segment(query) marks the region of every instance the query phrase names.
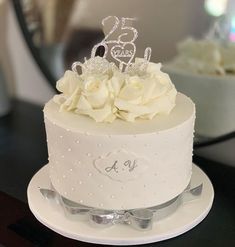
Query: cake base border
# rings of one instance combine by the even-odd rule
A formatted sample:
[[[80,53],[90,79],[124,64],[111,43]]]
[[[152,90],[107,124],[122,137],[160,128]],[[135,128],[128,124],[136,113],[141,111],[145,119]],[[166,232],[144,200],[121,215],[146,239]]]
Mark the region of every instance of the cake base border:
[[[151,243],[166,240],[180,235],[192,229],[204,219],[211,209],[214,197],[214,191],[211,182],[205,173],[193,163],[193,168],[191,184],[196,184],[203,183],[203,190],[201,195],[199,198],[181,206],[170,216],[154,223],[152,230],[146,231],[139,231],[130,227],[127,225],[118,224],[108,228],[103,228],[101,229],[92,227],[88,222],[76,221],[66,218],[60,205],[53,201],[49,203],[41,194],[38,188],[43,187],[50,186],[49,174],[47,164],[43,167],[34,175],[29,184],[27,192],[29,207],[32,212],[37,219],[39,221],[47,227],[56,232],[66,237],[77,240],[92,243],[114,245],[134,245]]]

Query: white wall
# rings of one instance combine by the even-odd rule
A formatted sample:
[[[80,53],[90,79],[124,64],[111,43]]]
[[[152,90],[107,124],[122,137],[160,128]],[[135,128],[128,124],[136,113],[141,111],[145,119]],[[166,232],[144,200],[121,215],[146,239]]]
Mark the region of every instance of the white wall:
[[[19,27],[18,22],[15,15],[13,7],[9,1],[7,1],[8,6],[7,10],[6,21],[7,26],[6,30],[6,41],[8,45],[8,54],[6,54],[10,59],[8,69],[14,75],[8,83],[11,83],[10,88],[13,88],[13,94],[18,98],[28,101],[40,104],[43,104],[47,101],[53,96],[54,92],[52,88],[51,88],[35,62],[29,50]]]
[[[196,4],[194,0],[178,0],[176,5],[174,0],[119,0],[96,0],[94,5],[94,0],[80,0],[71,18],[71,25],[93,26],[101,25],[101,19],[108,15],[127,16],[136,16],[140,18],[137,23],[137,27],[140,33],[137,45],[141,52],[148,46],[152,46],[152,60],[158,62],[165,60],[170,57],[175,53],[175,43],[181,39],[186,35],[191,34],[198,34],[198,29],[202,28],[207,20],[201,9],[203,5],[203,0],[198,0]],[[43,103],[52,97],[53,92],[46,80],[39,69],[26,45],[17,21],[13,8],[8,0],[6,0],[10,7],[8,10],[7,19],[8,31],[6,35],[8,45],[12,71],[15,79],[15,93],[16,97],[36,103]],[[199,18],[198,19],[195,25],[195,18]],[[83,6],[78,5],[83,2]],[[14,80],[10,79],[11,83]]]

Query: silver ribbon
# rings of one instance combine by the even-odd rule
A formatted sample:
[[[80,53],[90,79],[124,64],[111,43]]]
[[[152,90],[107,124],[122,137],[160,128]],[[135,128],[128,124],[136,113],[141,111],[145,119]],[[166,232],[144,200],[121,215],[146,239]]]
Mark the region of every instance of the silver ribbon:
[[[72,220],[76,220],[89,221],[93,226],[98,227],[107,227],[111,226],[115,224],[127,224],[132,226],[133,228],[144,231],[152,229],[153,222],[160,220],[170,215],[177,210],[178,207],[183,204],[191,201],[197,199],[201,195],[203,187],[203,183],[193,188],[188,187],[181,194],[167,202],[153,207],[136,209],[122,210],[105,210],[89,207],[69,200],[62,196],[54,190],[40,188],[40,192],[46,199],[51,200],[57,200],[63,208],[66,216]]]

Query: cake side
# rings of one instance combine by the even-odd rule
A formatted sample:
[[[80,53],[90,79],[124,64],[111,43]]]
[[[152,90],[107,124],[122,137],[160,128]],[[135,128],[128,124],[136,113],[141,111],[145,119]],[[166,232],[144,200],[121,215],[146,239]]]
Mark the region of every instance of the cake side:
[[[102,129],[93,121],[86,125],[82,120],[82,124],[67,122],[60,118],[59,109],[49,103],[45,106],[44,113],[48,143],[50,174],[51,181],[54,187],[60,194],[73,201],[92,207],[107,209],[126,209],[148,207],[155,206],[168,201],[178,195],[185,189],[189,182],[191,177],[193,134],[195,112],[194,105],[191,100],[182,94],[178,94],[176,100],[176,105],[170,115],[164,116],[146,121],[135,121],[138,123],[133,127],[133,123],[129,123],[129,129],[124,125],[115,125],[115,120],[112,124],[106,123],[102,124]],[[176,117],[178,121],[173,121],[171,116]],[[122,124],[126,122],[120,120]],[[93,122],[93,132],[91,127]]]

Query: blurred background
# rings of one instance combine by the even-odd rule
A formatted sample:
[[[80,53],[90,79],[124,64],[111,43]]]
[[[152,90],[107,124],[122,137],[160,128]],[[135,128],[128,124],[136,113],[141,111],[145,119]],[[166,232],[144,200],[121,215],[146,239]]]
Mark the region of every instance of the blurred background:
[[[27,202],[27,187],[35,173],[48,163],[48,154],[43,114],[43,105],[56,94],[56,82],[71,65],[75,61],[82,61],[85,56],[89,57],[93,46],[104,38],[101,21],[107,16],[130,17],[137,18],[130,24],[140,32],[136,41],[137,56],[143,57],[145,47],[152,47],[151,61],[163,63],[163,70],[169,74],[178,91],[182,92],[192,98],[196,105],[196,118],[193,162],[204,170],[212,182],[215,192],[215,199],[212,210],[207,219],[194,230],[179,238],[159,244],[174,246],[234,246],[234,211],[235,133],[235,0],[0,0],[0,210],[0,246],[10,247],[29,246],[89,246],[87,244],[66,239],[44,227],[31,215]]]
[[[176,44],[189,35],[196,37],[201,37],[207,30],[214,17],[206,13],[204,0],[192,1],[194,0],[178,0],[176,5],[173,0],[149,0],[145,1],[141,0],[129,0],[125,1],[109,0],[68,0],[64,1],[56,0],[19,0],[14,2],[21,10],[23,15],[24,21],[30,35],[30,38],[47,71],[50,75],[50,79],[54,79],[53,84],[62,75],[65,69],[70,68],[73,61],[78,60],[82,60],[84,56],[90,55],[90,51],[94,44],[101,40],[103,36],[101,22],[103,18],[109,15],[135,17],[139,20],[134,23],[139,33],[139,37],[137,41],[137,48],[140,52],[147,46],[152,47],[152,60],[156,62],[163,62],[173,57],[176,53]],[[22,49],[25,43],[23,35],[11,4],[7,3],[8,7],[8,13],[6,13],[8,20],[8,37],[10,57],[12,58],[14,72],[17,78],[16,82],[17,88],[14,92],[17,96],[38,103],[44,103],[50,98],[48,81],[42,80],[34,82],[30,81],[32,75],[36,72],[19,62],[24,60]],[[23,68],[28,69],[26,74]],[[11,2],[5,0],[1,2]]]
[[[172,0],[63,0],[0,0],[0,115],[4,116],[12,110],[11,103],[13,99],[42,106],[56,93],[55,85],[57,80],[61,77],[66,69],[70,69],[73,61],[82,61],[85,56],[89,57],[92,47],[104,38],[101,22],[104,17],[111,15],[122,17],[133,17],[137,18],[133,25],[140,33],[136,43],[138,55],[143,56],[144,49],[149,45],[152,49],[151,61],[163,63],[177,89],[191,97],[196,104],[197,112],[195,146],[198,154],[231,164],[235,159],[233,151],[235,147],[234,135],[235,127],[235,74],[221,75],[216,74],[208,75],[188,73],[187,68],[180,71],[171,70],[167,67],[179,54],[179,43],[192,36],[194,40],[204,40],[209,37],[218,39],[224,44],[234,44],[235,36],[235,0],[229,0]],[[235,53],[232,46],[231,51]]]

